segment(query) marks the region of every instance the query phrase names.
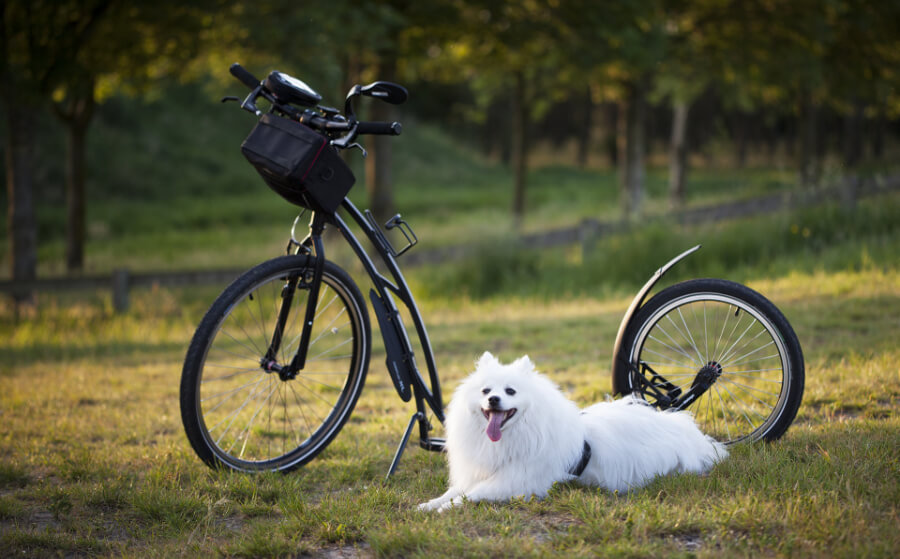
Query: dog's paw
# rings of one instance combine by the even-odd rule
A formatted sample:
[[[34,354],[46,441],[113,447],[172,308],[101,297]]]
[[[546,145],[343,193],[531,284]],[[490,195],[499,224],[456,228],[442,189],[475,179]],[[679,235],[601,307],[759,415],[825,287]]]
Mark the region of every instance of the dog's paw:
[[[444,503],[437,508],[438,513],[439,512],[443,512],[448,510],[460,504],[461,504],[461,500],[459,503],[454,503],[455,499]]]
[[[421,504],[417,506],[417,510],[422,511],[432,511],[443,512],[449,509],[462,504],[466,500],[462,497],[458,496],[451,499],[445,498],[437,498]]]
[[[436,510],[439,511],[443,510],[442,506],[448,504],[448,499],[443,497],[439,497],[423,503],[422,503],[417,506],[417,510],[422,511],[432,511]]]
[[[438,507],[438,512],[443,512],[450,509],[454,507],[461,506],[468,502],[473,502],[465,495],[459,495],[441,504],[439,508]]]

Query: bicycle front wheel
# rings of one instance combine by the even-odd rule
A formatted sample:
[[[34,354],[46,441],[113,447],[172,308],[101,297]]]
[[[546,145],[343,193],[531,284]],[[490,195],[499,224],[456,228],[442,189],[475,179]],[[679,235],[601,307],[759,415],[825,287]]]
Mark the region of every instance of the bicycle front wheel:
[[[762,295],[740,284],[719,279],[698,279],[676,284],[658,293],[640,309],[626,335],[619,358],[632,364],[631,370],[617,370],[616,374],[628,377],[614,379],[615,385],[627,387],[631,392],[664,409],[680,401],[692,411],[699,426],[704,432],[725,443],[776,439],[783,435],[796,416],[802,397],[805,373],[801,347],[795,333],[782,313]]]
[[[281,374],[277,371],[291,362],[299,344],[313,275],[313,257],[295,254],[267,261],[243,274],[218,297],[200,324],[187,351],[181,382],[181,412],[186,434],[197,455],[212,467],[223,466],[239,471],[289,471],[311,460],[334,439],[350,415],[363,387],[370,357],[371,337],[369,318],[360,291],[346,272],[327,260],[323,272],[305,367],[294,376]],[[280,320],[283,330],[280,336],[273,334]],[[273,338],[278,339],[276,352],[272,353]]]

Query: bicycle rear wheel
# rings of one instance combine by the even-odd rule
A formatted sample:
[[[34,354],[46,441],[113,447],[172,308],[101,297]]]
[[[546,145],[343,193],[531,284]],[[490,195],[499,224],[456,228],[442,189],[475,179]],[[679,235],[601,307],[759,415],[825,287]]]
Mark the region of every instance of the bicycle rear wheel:
[[[181,382],[181,412],[186,434],[197,455],[212,467],[224,466],[241,471],[289,471],[309,461],[330,443],[348,419],[363,388],[370,355],[371,335],[368,314],[358,287],[344,270],[326,260],[305,366],[293,378],[282,378],[277,369],[290,363],[299,343],[313,272],[314,258],[302,254],[268,260],[242,275],[219,296],[201,322],[187,351]],[[274,355],[267,355],[284,301],[290,301],[290,310],[284,323],[280,346]]]
[[[661,408],[677,406],[680,397],[704,432],[725,443],[761,440],[774,440],[782,436],[794,419],[802,398],[805,376],[802,351],[795,333],[782,313],[762,295],[740,284],[719,279],[699,279],[676,284],[658,293],[640,309],[626,335],[618,359],[632,363],[630,368],[617,369],[614,385],[623,387]],[[694,399],[684,399],[700,383],[708,387]]]

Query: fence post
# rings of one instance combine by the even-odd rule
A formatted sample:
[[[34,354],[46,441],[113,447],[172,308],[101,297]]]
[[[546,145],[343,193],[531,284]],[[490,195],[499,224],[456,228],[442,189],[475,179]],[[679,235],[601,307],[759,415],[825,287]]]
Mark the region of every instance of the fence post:
[[[594,219],[583,219],[579,226],[578,233],[578,239],[580,244],[581,250],[582,261],[587,260],[594,248],[600,236],[600,224]]]
[[[127,311],[129,306],[129,271],[126,269],[117,269],[113,271],[112,280],[112,297],[114,310],[118,313],[123,313]]]

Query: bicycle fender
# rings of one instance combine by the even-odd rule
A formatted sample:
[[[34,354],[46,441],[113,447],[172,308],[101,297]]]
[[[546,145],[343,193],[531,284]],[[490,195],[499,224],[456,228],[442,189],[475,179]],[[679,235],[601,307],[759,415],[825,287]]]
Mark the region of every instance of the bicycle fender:
[[[388,304],[371,289],[369,295],[370,299],[381,330],[386,352],[386,365],[396,391],[404,402],[408,402],[411,398],[411,377],[409,370],[410,362],[414,357],[407,340],[404,345],[398,331],[404,331],[399,325],[400,317],[393,302],[389,299]],[[386,292],[386,297],[391,297]]]
[[[702,245],[696,245],[675,257],[658,269],[644,285],[634,298],[621,321],[615,341],[613,351],[612,375],[613,383],[612,388],[613,394],[624,394],[625,387],[616,385],[616,379],[622,376],[615,374],[625,368],[627,364],[619,362],[618,357],[625,335],[629,328],[636,313],[642,306],[650,291],[659,280],[665,274],[681,260],[700,249]]]

